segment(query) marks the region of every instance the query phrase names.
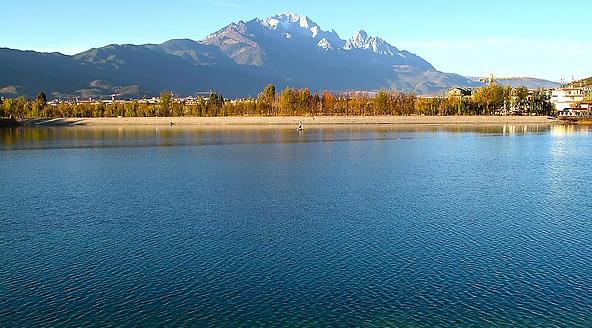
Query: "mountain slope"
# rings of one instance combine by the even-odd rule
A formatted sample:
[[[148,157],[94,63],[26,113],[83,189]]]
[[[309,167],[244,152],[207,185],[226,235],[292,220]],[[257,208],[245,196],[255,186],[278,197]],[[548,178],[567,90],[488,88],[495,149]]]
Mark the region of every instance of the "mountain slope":
[[[31,51],[23,51],[1,48],[0,55],[0,93],[7,96],[11,96],[26,95],[30,97],[37,93],[40,90],[46,90],[49,92],[59,92],[59,90],[76,90],[87,85],[86,81],[90,81],[101,78],[103,72],[94,65],[88,65],[71,57],[57,53],[39,53]],[[2,92],[1,90],[9,90],[13,92]]]
[[[308,17],[289,12],[263,19],[232,23],[200,41],[177,39],[160,44],[130,45],[110,45],[70,56],[0,49],[0,68],[5,74],[0,75],[0,94],[33,96],[42,89],[52,96],[97,96],[118,93],[128,96],[156,95],[162,90],[170,90],[182,95],[191,95],[198,91],[216,90],[232,97],[254,96],[267,83],[274,83],[280,88],[288,86],[335,90],[363,90],[394,89],[422,94],[439,94],[442,90],[451,86],[475,86],[475,82],[459,75],[439,72],[429,63],[415,54],[399,49],[383,40],[360,31],[345,41],[334,31],[326,31]]]
[[[274,77],[271,81],[279,85],[305,86],[314,89],[324,88],[337,90],[356,89],[371,90],[394,87],[403,91],[424,93],[437,92],[451,85],[473,85],[471,81],[458,75],[438,72],[432,65],[420,57],[406,51],[401,51],[380,38],[370,36],[362,30],[347,40],[342,40],[335,31],[325,31],[307,17],[290,13],[286,13],[261,20],[257,19],[247,22],[233,23],[202,40],[203,44],[217,46],[230,58],[239,64],[259,67],[268,76]],[[435,78],[430,82],[425,78]],[[443,85],[439,81],[447,81]]]
[[[578,87],[587,87],[592,86],[592,77],[588,77],[590,78],[585,78],[571,83],[571,85]]]
[[[502,85],[506,85],[512,87],[519,87],[523,86],[532,89],[536,89],[540,88],[549,89],[556,88],[560,87],[560,83],[555,82],[543,79],[534,78],[528,77],[512,77],[510,78],[495,78],[495,82]],[[476,83],[480,83],[481,86],[486,84],[478,81],[483,78],[475,77],[470,77],[470,79]]]

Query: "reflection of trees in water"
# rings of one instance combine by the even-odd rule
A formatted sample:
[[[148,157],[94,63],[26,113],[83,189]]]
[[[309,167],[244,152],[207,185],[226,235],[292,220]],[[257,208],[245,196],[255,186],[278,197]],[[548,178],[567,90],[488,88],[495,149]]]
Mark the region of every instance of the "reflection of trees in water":
[[[279,126],[178,127],[158,126],[68,127],[25,127],[0,129],[1,149],[85,148],[116,147],[200,146],[234,144],[245,144],[327,142],[367,140],[381,140],[414,138],[421,134],[474,134],[486,136],[499,136],[537,134],[547,134],[558,136],[586,133],[590,130],[587,126],[564,125],[442,125],[386,125],[374,126],[353,124],[334,126],[307,126],[306,131],[298,133],[292,125]]]

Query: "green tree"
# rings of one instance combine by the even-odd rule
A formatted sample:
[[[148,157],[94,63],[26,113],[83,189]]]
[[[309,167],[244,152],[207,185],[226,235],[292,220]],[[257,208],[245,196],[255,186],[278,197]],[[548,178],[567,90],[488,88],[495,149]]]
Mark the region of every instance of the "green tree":
[[[280,111],[276,114],[285,115],[289,115],[295,112],[298,107],[298,96],[299,92],[297,90],[290,88],[285,88],[281,93],[279,99],[279,107]]]
[[[373,103],[373,114],[378,114],[382,115],[386,114],[389,109],[389,95],[386,91],[382,90],[381,90],[374,96]]]
[[[528,95],[529,93],[527,88],[523,86],[522,86],[520,87],[519,87],[514,90],[515,100],[516,107],[519,112],[523,112],[526,111],[527,107]]]
[[[316,93],[311,97],[310,102],[310,110],[313,115],[317,115],[320,111],[321,112],[322,107],[321,104],[321,98],[319,94],[317,93]]]
[[[503,86],[502,93],[503,91],[503,108],[504,114],[508,115],[507,114],[510,109],[512,102],[512,88],[509,86]]]
[[[47,97],[46,95],[42,90],[37,96],[35,100],[36,104],[37,103],[43,107],[47,104]]]
[[[16,105],[13,112],[12,116],[16,118],[24,118],[27,112],[27,109],[30,108],[30,101],[26,98],[22,96],[16,99]]]
[[[160,93],[159,112],[159,116],[164,116],[166,117],[171,116],[171,113],[173,101],[173,96],[171,92],[167,91],[163,91]]]
[[[490,115],[494,113],[496,109],[501,109],[504,104],[504,92],[503,87],[493,83],[489,85],[478,89],[474,92],[473,98],[480,110],[482,115]]]
[[[13,118],[16,117],[17,109],[17,101],[14,99],[6,99],[4,102],[3,106],[4,108],[4,113],[5,117],[9,117]]]
[[[302,89],[297,92],[297,104],[296,109],[292,114],[302,115],[311,112],[312,95],[311,94],[310,89],[306,88],[307,89]]]
[[[276,87],[272,84],[268,84],[262,92],[258,95],[257,100],[257,106],[260,113],[263,114],[272,115],[274,111],[274,106],[276,94]]]
[[[207,116],[209,115],[207,109],[207,102],[205,98],[203,97],[199,97],[198,100],[197,104],[199,108],[199,116]]]
[[[547,92],[542,89],[537,89],[532,92],[532,110],[538,115],[553,115],[553,107],[550,101],[550,98]]]
[[[209,96],[206,102],[206,107],[207,115],[210,116],[221,116],[224,114],[223,111],[224,102],[225,102],[224,98],[220,93],[220,95],[215,92],[210,92]]]
[[[94,117],[103,117],[104,114],[106,110],[105,104],[101,102],[96,105],[92,115]]]

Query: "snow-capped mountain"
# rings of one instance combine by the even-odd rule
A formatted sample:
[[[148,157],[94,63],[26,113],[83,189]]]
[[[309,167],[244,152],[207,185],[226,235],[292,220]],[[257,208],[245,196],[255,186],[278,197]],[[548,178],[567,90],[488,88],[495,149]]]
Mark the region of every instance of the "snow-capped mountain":
[[[391,61],[393,65],[410,65],[433,69],[429,63],[417,56],[398,49],[379,37],[369,36],[363,29],[347,40],[343,40],[335,31],[325,31],[316,23],[306,16],[302,16],[289,12],[262,19],[257,19],[247,22],[233,23],[204,39],[200,43],[219,47],[239,64],[249,64],[261,67],[269,58],[269,54],[274,51],[273,47],[286,47],[291,49],[292,53],[287,53],[281,56],[292,55],[296,47],[302,56],[307,56],[313,47],[326,52],[337,52],[342,57],[353,57],[358,58],[367,54],[368,58],[378,55],[386,57],[378,60]],[[264,49],[270,39],[274,44]],[[372,58],[373,63],[377,61],[377,58]]]
[[[311,21],[308,17],[304,16],[300,16],[293,13],[290,12],[270,17],[264,20],[258,20],[262,25],[272,30],[276,30],[291,31],[296,30],[303,31],[307,31],[311,32],[311,37],[315,38],[317,35],[320,29],[317,24]]]
[[[263,20],[256,19],[255,21],[259,22],[262,26],[267,28],[271,31],[276,31],[280,32],[285,36],[291,36],[289,38],[294,37],[292,36],[310,38],[317,41],[323,38],[331,39],[334,41],[339,39],[338,35],[333,31],[331,32],[323,31],[319,25],[306,16],[300,16],[292,12],[288,12],[270,17]]]
[[[473,83],[458,75],[438,72],[432,65],[417,55],[398,49],[379,37],[369,36],[363,29],[347,40],[342,39],[334,30],[328,31],[323,29],[310,18],[292,13],[284,13],[263,19],[256,19],[246,22],[233,23],[201,40],[200,44],[218,47],[224,53],[238,64],[256,66],[267,72],[273,72],[275,81],[280,85],[310,86],[316,88],[341,89],[370,89],[393,88],[421,93],[432,93],[453,85],[469,85]],[[426,82],[426,76],[433,80]]]
[[[291,12],[289,12],[270,17],[264,20],[257,20],[261,25],[272,31],[276,31],[281,32],[284,37],[288,39],[292,39],[296,36],[310,38],[316,43],[317,47],[326,51],[339,50],[349,51],[358,49],[361,50],[368,50],[376,54],[392,56],[398,56],[404,58],[406,55],[379,37],[368,36],[367,31],[361,30],[353,36],[347,40],[342,40],[335,31],[323,31],[321,27],[306,16],[301,16]]]
[[[424,59],[408,51],[401,50],[378,37],[368,35],[363,29],[345,41],[333,30],[325,30],[308,17],[289,12],[262,19],[234,22],[198,41],[186,39],[168,41],[162,44],[130,45],[112,45],[87,51],[74,56],[25,52],[8,49],[0,49],[0,76],[0,90],[16,90],[24,94],[33,96],[40,90],[59,95],[82,95],[102,93],[119,93],[123,90],[135,90],[145,95],[156,95],[162,90],[171,90],[180,94],[189,95],[199,90],[217,90],[232,98],[255,95],[268,83],[274,83],[278,87],[307,87],[313,90],[366,90],[393,89],[421,94],[437,94],[451,86],[470,86],[476,83],[459,75],[440,72]],[[49,78],[27,79],[31,70],[45,72]]]
[[[335,31],[323,31],[321,27],[306,16],[301,16],[291,12],[281,14],[269,17],[263,20],[254,20],[262,26],[272,31],[276,31],[287,39],[299,38],[298,37],[311,39],[320,48],[326,50],[343,50],[348,51],[356,49],[369,50],[376,54],[406,57],[397,48],[389,44],[381,38],[369,36],[364,30],[360,30],[358,33],[347,40],[342,40]]]
[[[363,30],[360,30],[357,34],[353,36],[347,41],[343,47],[343,49],[348,50],[359,49],[370,50],[377,54],[394,56],[397,55],[405,58],[405,55],[400,52],[397,48],[392,46],[382,39],[377,37],[369,37],[367,33]]]

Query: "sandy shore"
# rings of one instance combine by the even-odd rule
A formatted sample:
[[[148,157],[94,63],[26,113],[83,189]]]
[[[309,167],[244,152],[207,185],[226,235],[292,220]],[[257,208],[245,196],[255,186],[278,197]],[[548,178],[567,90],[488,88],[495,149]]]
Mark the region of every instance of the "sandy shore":
[[[68,118],[21,120],[22,124],[30,126],[141,126],[145,125],[152,126],[164,125],[195,126],[256,126],[263,125],[296,126],[301,122],[305,125],[414,125],[495,125],[518,124],[557,124],[561,122],[555,118],[542,116],[329,116],[303,117],[294,116],[290,117],[144,117],[122,118]]]

